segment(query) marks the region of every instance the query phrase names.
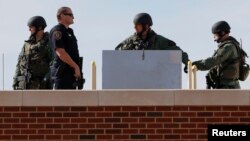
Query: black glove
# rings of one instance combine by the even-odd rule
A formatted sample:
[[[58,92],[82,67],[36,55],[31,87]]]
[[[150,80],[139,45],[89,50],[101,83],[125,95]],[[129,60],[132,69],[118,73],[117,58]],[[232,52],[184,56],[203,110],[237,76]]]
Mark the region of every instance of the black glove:
[[[187,73],[188,73],[188,68],[186,64],[185,63],[184,72]]]

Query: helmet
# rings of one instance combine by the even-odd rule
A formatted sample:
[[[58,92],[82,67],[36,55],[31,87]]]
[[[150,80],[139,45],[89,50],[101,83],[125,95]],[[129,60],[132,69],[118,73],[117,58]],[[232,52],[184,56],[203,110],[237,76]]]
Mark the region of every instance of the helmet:
[[[152,19],[150,15],[146,13],[140,13],[136,15],[133,21],[135,25],[136,24],[139,24],[152,26],[153,24]]]
[[[39,16],[33,16],[35,17],[31,17],[29,20],[27,25],[29,26],[33,26],[37,28],[40,27],[45,28],[47,26],[46,23],[45,19],[43,17]]]
[[[213,34],[218,33],[223,31],[226,32],[230,32],[230,28],[231,29],[229,25],[226,21],[218,21],[220,22],[216,22],[212,27],[212,32]]]

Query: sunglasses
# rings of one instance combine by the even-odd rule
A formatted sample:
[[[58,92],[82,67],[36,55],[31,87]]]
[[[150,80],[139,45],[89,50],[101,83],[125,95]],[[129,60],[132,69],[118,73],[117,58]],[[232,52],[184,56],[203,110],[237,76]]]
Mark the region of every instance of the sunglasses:
[[[71,13],[63,13],[63,15],[70,16],[70,17],[74,17],[75,16]]]

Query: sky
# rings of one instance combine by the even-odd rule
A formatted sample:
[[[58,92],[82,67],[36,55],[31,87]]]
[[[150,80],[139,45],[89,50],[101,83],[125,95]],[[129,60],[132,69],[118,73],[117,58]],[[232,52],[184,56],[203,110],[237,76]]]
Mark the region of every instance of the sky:
[[[101,72],[102,66],[102,50],[112,50],[123,40],[134,33],[133,17],[138,13],[145,12],[150,14],[153,20],[153,24],[152,29],[157,33],[176,42],[179,47],[189,54],[190,60],[194,61],[207,58],[211,56],[217,48],[217,44],[213,40],[213,36],[211,32],[211,28],[214,23],[221,20],[227,21],[230,25],[232,29],[230,34],[239,40],[242,39],[243,43],[243,48],[250,56],[250,19],[250,0],[243,0],[239,1],[235,0],[135,0],[44,0],[25,0],[21,1],[15,0],[0,0],[0,67],[0,89],[3,89],[3,59],[2,54],[4,54],[4,90],[12,90],[12,85],[13,77],[18,56],[25,40],[29,37],[30,33],[27,26],[27,22],[30,17],[39,15],[44,17],[48,25],[45,31],[50,31],[51,28],[57,24],[56,13],[58,9],[63,6],[71,7],[75,17],[74,24],[70,26],[73,29],[78,41],[80,55],[84,57],[83,65],[84,77],[86,78],[85,89],[91,89],[91,61],[96,61],[97,67],[97,89],[102,89],[102,76]],[[197,71],[197,89],[206,89],[205,80],[205,76],[206,72]],[[182,89],[188,89],[187,74],[182,73]],[[242,89],[250,89],[250,76],[246,81],[240,82]],[[250,59],[246,60],[250,63]]]

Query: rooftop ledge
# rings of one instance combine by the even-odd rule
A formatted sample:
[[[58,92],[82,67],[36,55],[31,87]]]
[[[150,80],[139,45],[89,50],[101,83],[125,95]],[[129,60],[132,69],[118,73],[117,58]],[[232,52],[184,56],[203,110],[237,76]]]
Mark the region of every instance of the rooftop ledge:
[[[250,105],[250,90],[98,90],[94,91],[90,90],[76,91],[59,91],[0,91],[0,106],[163,106],[186,105]]]

